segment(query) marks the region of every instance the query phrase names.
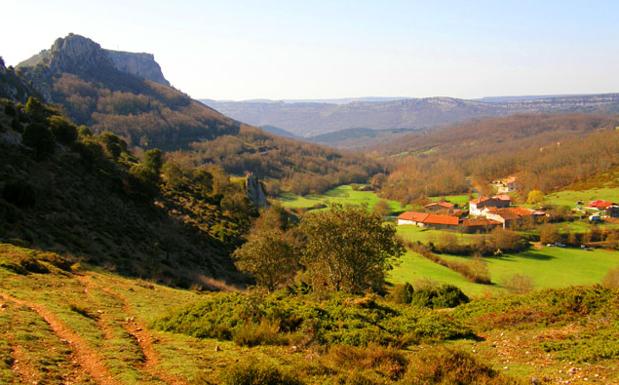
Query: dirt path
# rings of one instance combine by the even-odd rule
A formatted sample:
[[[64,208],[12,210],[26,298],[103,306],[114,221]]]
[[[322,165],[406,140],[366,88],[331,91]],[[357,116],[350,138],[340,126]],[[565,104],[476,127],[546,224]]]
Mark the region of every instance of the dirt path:
[[[0,293],[0,297],[7,301],[15,303],[19,305],[27,307],[37,313],[51,328],[56,335],[62,340],[66,340],[75,353],[75,357],[79,365],[100,385],[121,385],[113,377],[103,363],[102,357],[84,340],[79,335],[69,328],[50,311],[41,305],[27,301],[18,299],[4,293]]]
[[[137,342],[145,358],[143,369],[152,376],[161,380],[170,385],[189,385],[186,381],[171,375],[158,366],[159,362],[159,357],[153,345],[154,340],[152,336],[148,331],[144,324],[135,317],[130,304],[124,296],[108,287],[96,286],[96,288],[117,299],[122,305],[122,311],[127,316],[123,327]],[[95,289],[95,285],[88,275],[78,277],[87,290]]]

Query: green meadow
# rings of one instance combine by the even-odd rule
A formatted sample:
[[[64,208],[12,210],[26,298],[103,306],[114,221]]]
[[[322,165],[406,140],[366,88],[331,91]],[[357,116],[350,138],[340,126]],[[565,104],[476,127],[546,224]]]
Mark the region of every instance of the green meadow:
[[[534,249],[518,254],[484,258],[488,265],[493,285],[483,285],[470,282],[454,271],[430,261],[419,255],[409,251],[391,273],[390,278],[392,283],[414,282],[419,280],[428,279],[441,283],[449,283],[460,287],[467,295],[478,296],[488,293],[499,293],[505,291],[503,284],[515,274],[525,275],[531,278],[535,288],[559,288],[574,285],[587,285],[600,283],[610,269],[619,266],[619,252],[604,250],[586,250],[571,248],[543,247],[541,250]],[[467,257],[442,255],[445,259],[460,260],[467,260]]]
[[[591,201],[599,199],[608,200],[614,202],[619,202],[619,189],[615,187],[603,187],[599,188],[595,188],[577,191],[573,190],[566,190],[547,195],[545,198],[545,202],[560,206],[576,207],[576,202],[581,201],[586,204]]]
[[[336,204],[349,205],[365,205],[371,210],[381,199],[372,191],[358,191],[354,190],[352,185],[342,185],[328,191],[323,194],[314,194],[305,196],[301,196],[290,193],[285,193],[280,195],[277,200],[285,207],[293,209],[308,209],[322,205]],[[408,208],[396,201],[390,200],[384,200],[388,202],[390,208],[393,213],[398,213],[406,210]]]

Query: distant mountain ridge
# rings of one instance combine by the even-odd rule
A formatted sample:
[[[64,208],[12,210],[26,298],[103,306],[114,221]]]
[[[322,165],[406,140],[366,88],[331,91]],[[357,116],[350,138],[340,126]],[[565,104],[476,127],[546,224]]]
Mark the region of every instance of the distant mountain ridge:
[[[462,99],[447,97],[414,98],[389,100],[354,101],[347,103],[322,102],[250,101],[239,102],[203,100],[206,104],[239,121],[260,126],[270,125],[275,126],[302,137],[311,137],[332,132],[363,127],[377,130],[396,129],[423,129],[466,121],[473,118],[506,116],[519,113],[619,113],[619,93],[610,94],[550,96],[501,97],[477,99]]]

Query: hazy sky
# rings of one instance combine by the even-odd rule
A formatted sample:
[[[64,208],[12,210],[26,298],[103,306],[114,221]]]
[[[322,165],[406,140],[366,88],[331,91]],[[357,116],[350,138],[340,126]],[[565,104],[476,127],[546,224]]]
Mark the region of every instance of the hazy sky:
[[[105,48],[153,53],[168,80],[176,87],[197,98],[232,99],[268,98],[274,99],[376,96],[441,96],[472,97],[503,95],[619,92],[619,1],[596,1],[504,0],[482,1],[345,0],[165,1],[2,0],[3,37],[0,41],[0,54],[8,64],[15,64],[50,46],[56,38],[72,32],[84,35],[98,42]]]

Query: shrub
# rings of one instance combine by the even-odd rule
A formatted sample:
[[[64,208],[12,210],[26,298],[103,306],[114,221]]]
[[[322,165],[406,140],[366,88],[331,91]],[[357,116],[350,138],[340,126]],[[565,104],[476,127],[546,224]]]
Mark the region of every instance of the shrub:
[[[288,340],[280,332],[279,322],[266,319],[262,319],[259,323],[251,322],[247,322],[238,328],[237,328],[233,336],[233,341],[239,345],[244,346],[271,345],[275,345],[286,344]]]
[[[395,348],[376,345],[370,345],[366,347],[355,347],[343,345],[336,345],[329,348],[328,352],[323,358],[326,364],[338,369],[359,370],[373,370],[382,375],[392,380],[397,380],[404,374],[407,364],[407,360],[402,353]]]
[[[558,229],[555,225],[549,224],[545,224],[540,227],[540,242],[543,244],[553,244],[557,242],[561,241],[561,235]]]
[[[36,202],[36,195],[33,187],[28,183],[24,181],[14,181],[6,184],[2,191],[2,198],[8,202],[20,208],[29,208],[34,206]]]
[[[257,361],[256,359],[248,359],[237,364],[229,368],[223,375],[223,385],[301,385],[304,383],[290,374],[283,371],[271,364]]]
[[[393,302],[399,304],[408,304],[411,302],[413,293],[414,293],[414,289],[412,285],[408,282],[404,284],[396,284],[391,291],[389,295],[389,299]]]
[[[41,160],[54,153],[55,146],[54,137],[50,130],[44,125],[40,123],[31,123],[26,128],[22,136],[23,144],[33,149],[35,153],[35,158]]]
[[[528,293],[533,290],[534,286],[533,280],[529,277],[525,275],[517,274],[513,274],[504,284],[505,288],[513,293],[518,294],[524,294]]]
[[[619,289],[619,267],[615,267],[615,268],[610,269],[606,275],[603,280],[603,283],[604,287],[611,289]]]
[[[78,135],[76,126],[71,123],[63,117],[55,115],[50,117],[47,121],[55,139],[59,142],[66,145],[70,145],[74,143],[77,139]]]
[[[428,287],[415,290],[412,296],[411,304],[422,307],[439,308],[446,308],[455,307],[461,304],[468,303],[470,299],[457,287],[449,284],[438,287]]]
[[[431,351],[426,351],[422,354],[417,354],[411,362],[407,371],[401,382],[402,385],[424,385],[428,384],[447,385],[457,384],[460,385],[475,385],[479,384],[492,385],[500,385],[519,384],[520,382],[501,375],[491,368],[476,361],[470,354],[460,351],[456,351],[443,348],[438,348]]]

